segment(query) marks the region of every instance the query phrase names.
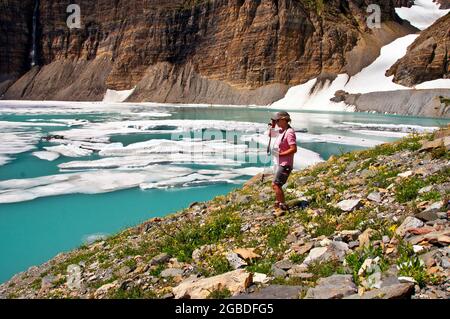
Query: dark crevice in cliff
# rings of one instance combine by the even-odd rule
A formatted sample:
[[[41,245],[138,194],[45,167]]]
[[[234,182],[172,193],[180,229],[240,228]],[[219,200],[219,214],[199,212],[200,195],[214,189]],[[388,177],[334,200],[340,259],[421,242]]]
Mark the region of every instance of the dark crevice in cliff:
[[[40,0],[35,0],[31,26],[31,40],[30,59],[30,63],[31,67],[33,67],[40,64],[40,34],[41,36],[40,27],[40,9],[39,11],[40,4]]]

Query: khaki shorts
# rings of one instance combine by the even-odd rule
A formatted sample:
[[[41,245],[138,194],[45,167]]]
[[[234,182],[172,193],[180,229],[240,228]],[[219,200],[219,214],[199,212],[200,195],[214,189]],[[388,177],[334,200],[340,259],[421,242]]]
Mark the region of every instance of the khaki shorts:
[[[292,167],[288,166],[280,166],[282,165],[278,166],[278,167],[274,177],[273,183],[277,185],[282,186],[287,182],[288,178],[292,171]]]

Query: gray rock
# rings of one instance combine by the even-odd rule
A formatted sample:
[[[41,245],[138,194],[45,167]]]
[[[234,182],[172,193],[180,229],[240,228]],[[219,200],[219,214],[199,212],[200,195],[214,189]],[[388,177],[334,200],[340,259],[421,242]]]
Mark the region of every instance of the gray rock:
[[[446,269],[450,268],[450,262],[449,258],[445,257],[442,257],[441,262],[441,267],[445,269]]]
[[[424,225],[424,223],[420,220],[414,217],[410,216],[406,217],[402,224],[396,229],[396,233],[397,235],[404,236],[407,230],[411,228],[416,228],[423,227]]]
[[[169,261],[170,257],[169,255],[165,253],[162,253],[154,257],[150,260],[150,265],[157,265],[165,263]]]
[[[430,211],[423,211],[423,212],[416,214],[415,217],[421,220],[426,222],[433,221],[437,219],[439,219],[439,217],[436,212]]]
[[[436,213],[442,210],[443,206],[444,206],[442,201],[438,201],[440,202],[436,202],[427,207],[424,211],[425,214],[427,212],[432,213]]]
[[[130,273],[132,270],[131,268],[127,266],[125,266],[121,267],[117,272],[117,275],[120,277],[122,277]]]
[[[409,299],[414,292],[414,284],[410,283],[399,284],[388,286],[366,292],[361,296],[358,294],[354,294],[344,298],[345,299]]]
[[[308,289],[305,299],[340,299],[347,296],[351,295],[357,292],[357,288],[352,279],[352,275],[334,275],[329,277],[320,279],[316,287]]]
[[[274,277],[277,278],[285,278],[287,274],[287,272],[286,271],[279,268],[272,268],[273,274]]]
[[[340,233],[344,240],[344,241],[348,242],[357,239],[361,232],[360,230],[344,230],[340,232]]]
[[[82,287],[82,270],[80,266],[78,265],[72,264],[67,267],[67,275],[68,273],[67,280],[67,287],[71,290],[80,290]]]
[[[235,202],[238,204],[246,204],[250,203],[250,202],[252,199],[253,198],[249,195],[240,195],[236,197]]]
[[[422,188],[417,192],[420,194],[422,194],[430,192],[433,190],[433,185],[429,185],[431,186],[427,186]]]
[[[300,286],[273,285],[261,289],[253,293],[249,294],[243,294],[231,297],[230,299],[299,299],[301,293],[304,288]]]
[[[286,242],[287,244],[291,244],[297,241],[297,237],[295,235],[291,234],[289,234],[286,238]]]
[[[373,201],[377,203],[380,203],[382,201],[381,194],[378,192],[373,192],[368,195],[367,199]]]
[[[342,261],[350,247],[344,242],[332,241],[328,246],[324,247],[319,247],[315,248],[310,251],[308,256],[304,259],[304,264],[308,265],[315,261],[319,261],[338,260]]]
[[[360,206],[361,202],[360,199],[347,199],[349,200],[344,200],[340,202],[336,205],[337,207],[338,208],[344,211],[348,212],[352,211]]]
[[[48,289],[53,288],[54,284],[56,280],[56,277],[52,275],[48,275],[44,277],[43,277],[41,281],[41,289]]]
[[[227,252],[226,258],[232,268],[236,270],[237,269],[241,268],[247,265],[247,263],[242,259],[237,254],[233,252],[229,252],[228,254]]]
[[[182,276],[184,274],[184,270],[183,269],[175,268],[167,268],[161,272],[161,277],[165,278],[172,277]]]
[[[290,260],[283,260],[276,262],[273,266],[273,268],[278,268],[283,270],[287,270],[291,269],[294,265]]]
[[[348,243],[348,245],[349,249],[351,249],[355,248],[359,246],[359,241],[352,241]]]

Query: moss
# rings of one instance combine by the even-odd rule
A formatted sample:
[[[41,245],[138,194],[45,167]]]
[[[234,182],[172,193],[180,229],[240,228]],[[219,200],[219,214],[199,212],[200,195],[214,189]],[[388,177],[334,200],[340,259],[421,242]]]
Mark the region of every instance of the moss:
[[[231,297],[232,295],[229,289],[225,288],[220,288],[215,290],[214,290],[208,295],[207,299],[225,299]]]

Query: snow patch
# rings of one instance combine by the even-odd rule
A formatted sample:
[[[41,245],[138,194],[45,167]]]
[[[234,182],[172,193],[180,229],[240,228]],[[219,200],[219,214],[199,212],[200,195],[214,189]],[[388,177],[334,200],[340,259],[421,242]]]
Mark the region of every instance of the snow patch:
[[[424,30],[429,27],[437,20],[445,15],[450,12],[450,10],[443,10],[439,9],[440,5],[436,3],[432,0],[415,0],[413,6],[409,8],[405,7],[395,8],[396,14],[403,19],[408,21],[414,26],[421,30]]]
[[[133,89],[127,90],[123,90],[119,91],[108,89],[104,96],[103,101],[103,102],[108,103],[119,103],[123,102],[134,92],[135,88],[135,86]]]

